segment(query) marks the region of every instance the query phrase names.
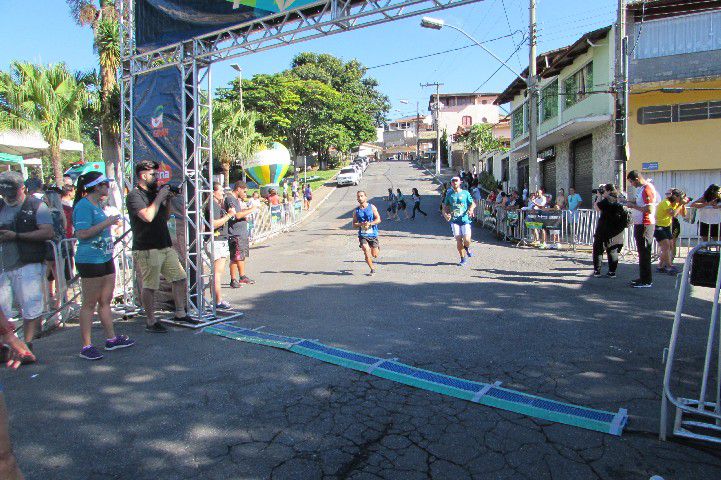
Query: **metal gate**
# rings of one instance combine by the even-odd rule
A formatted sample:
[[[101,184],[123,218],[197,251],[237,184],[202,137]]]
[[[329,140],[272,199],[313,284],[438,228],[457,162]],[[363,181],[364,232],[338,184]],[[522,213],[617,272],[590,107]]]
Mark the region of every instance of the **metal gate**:
[[[583,200],[581,204],[581,208],[591,208],[591,191],[594,187],[593,182],[592,136],[587,136],[572,143],[572,170],[573,186],[578,194],[580,194]]]
[[[556,200],[556,165],[555,158],[554,158],[543,161],[540,165],[541,173],[541,185],[544,193],[552,195],[553,199]]]
[[[517,188],[519,193],[522,193],[523,189],[528,187],[529,183],[530,174],[529,167],[529,159],[525,159],[517,162]]]

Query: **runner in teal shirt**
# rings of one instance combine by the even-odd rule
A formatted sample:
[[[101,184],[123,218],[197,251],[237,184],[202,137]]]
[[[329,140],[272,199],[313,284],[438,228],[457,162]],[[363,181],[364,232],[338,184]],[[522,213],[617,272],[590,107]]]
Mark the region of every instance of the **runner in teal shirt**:
[[[469,258],[474,255],[470,252],[471,238],[471,220],[475,215],[475,203],[470,193],[460,187],[461,181],[459,177],[454,177],[451,182],[452,190],[447,193],[444,202],[444,216],[450,223],[453,235],[456,240],[457,247],[460,257],[459,266],[465,266]]]

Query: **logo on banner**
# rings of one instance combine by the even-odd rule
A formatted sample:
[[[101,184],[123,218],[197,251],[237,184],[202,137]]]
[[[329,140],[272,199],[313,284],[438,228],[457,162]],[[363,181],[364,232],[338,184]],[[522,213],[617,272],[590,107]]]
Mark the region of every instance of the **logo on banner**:
[[[163,123],[164,105],[158,105],[155,109],[154,113],[150,120],[151,127],[154,138],[163,138],[169,136],[169,130],[165,128]]]
[[[157,179],[158,185],[165,185],[170,181],[172,177],[172,173],[171,168],[167,163],[161,162],[156,172],[157,174]]]

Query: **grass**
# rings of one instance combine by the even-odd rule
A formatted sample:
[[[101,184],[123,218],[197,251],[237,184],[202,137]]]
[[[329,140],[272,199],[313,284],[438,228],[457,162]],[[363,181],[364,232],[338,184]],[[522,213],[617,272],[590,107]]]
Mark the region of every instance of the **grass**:
[[[335,168],[335,169],[312,171],[308,171],[307,177],[320,177],[317,179],[309,182],[312,190],[315,191],[319,187],[329,182],[340,170],[340,168]],[[302,185],[303,181],[303,176],[302,172],[299,176],[299,181]]]

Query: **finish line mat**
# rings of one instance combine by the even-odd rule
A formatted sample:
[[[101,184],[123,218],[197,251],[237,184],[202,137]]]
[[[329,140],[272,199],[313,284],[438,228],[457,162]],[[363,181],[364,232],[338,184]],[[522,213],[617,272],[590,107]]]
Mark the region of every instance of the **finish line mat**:
[[[396,361],[353,352],[325,345],[312,340],[278,335],[244,328],[231,323],[224,323],[204,328],[205,332],[236,340],[288,350],[295,353],[407,385],[481,404],[538,418],[619,436],[628,421],[627,409],[620,409],[615,413],[583,407],[555,401],[500,387],[500,382],[490,384],[462,379],[410,366]]]

